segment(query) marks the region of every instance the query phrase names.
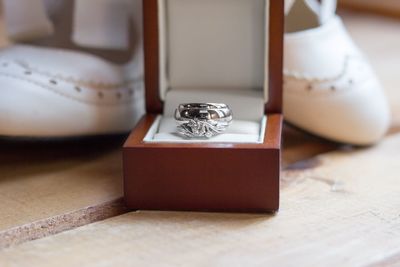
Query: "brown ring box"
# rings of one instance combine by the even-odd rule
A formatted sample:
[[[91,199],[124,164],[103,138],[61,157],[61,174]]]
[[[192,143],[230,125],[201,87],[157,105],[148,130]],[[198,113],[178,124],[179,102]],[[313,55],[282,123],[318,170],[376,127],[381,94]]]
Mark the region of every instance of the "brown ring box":
[[[147,113],[132,132],[124,145],[123,152],[124,189],[125,204],[131,209],[138,210],[218,211],[227,212],[276,212],[279,208],[280,160],[281,149],[282,111],[282,74],[284,10],[284,0],[269,0],[269,25],[268,80],[268,101],[265,106],[265,112],[268,119],[263,143],[251,144],[237,143],[149,143],[144,141],[145,136],[156,119],[157,115],[163,113],[163,104],[159,92],[160,81],[159,74],[160,70],[159,59],[159,0],[143,0],[144,18],[144,28],[145,82]]]

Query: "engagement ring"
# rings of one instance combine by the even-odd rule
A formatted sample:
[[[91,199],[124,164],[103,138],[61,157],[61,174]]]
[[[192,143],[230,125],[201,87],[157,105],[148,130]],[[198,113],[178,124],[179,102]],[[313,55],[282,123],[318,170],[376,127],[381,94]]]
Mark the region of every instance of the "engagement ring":
[[[188,138],[211,138],[211,137],[222,133],[228,128],[232,121],[232,112],[228,105],[224,104],[210,103],[191,103],[189,104],[180,104],[175,113],[175,119],[178,125],[177,128],[180,134]]]

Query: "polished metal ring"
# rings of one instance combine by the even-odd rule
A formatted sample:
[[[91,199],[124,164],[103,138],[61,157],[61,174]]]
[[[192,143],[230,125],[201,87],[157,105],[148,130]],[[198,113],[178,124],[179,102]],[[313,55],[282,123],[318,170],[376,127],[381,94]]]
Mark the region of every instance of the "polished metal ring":
[[[188,138],[209,138],[222,133],[229,127],[233,119],[232,112],[228,105],[215,103],[189,103],[187,104],[180,104],[175,112],[175,119],[178,125],[177,127],[178,133]]]

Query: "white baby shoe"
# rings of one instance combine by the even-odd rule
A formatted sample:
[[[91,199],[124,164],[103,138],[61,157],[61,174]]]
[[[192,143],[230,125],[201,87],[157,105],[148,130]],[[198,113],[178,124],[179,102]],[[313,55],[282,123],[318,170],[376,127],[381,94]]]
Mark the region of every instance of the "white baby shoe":
[[[287,14],[285,42],[285,48],[284,73],[285,77],[284,92],[284,109],[286,120],[290,123],[317,135],[336,141],[358,145],[367,145],[375,143],[383,137],[390,125],[390,112],[384,93],[374,73],[366,59],[352,41],[339,17],[335,15],[336,2],[332,0],[324,0],[320,3],[315,0],[293,0],[287,2],[286,10]]]
[[[117,66],[91,55],[67,50],[46,48],[23,45],[15,45],[0,51],[0,135],[6,136],[51,138],[52,137],[67,137],[121,133],[127,132],[132,129],[144,111],[143,89],[142,80],[131,76],[135,73],[129,66]]]
[[[137,45],[132,59],[129,63],[122,65],[114,64],[104,59],[91,54],[66,49],[14,44],[0,50],[0,136],[6,136],[30,138],[58,138],[125,133],[132,129],[144,112],[143,68],[142,63],[141,44]],[[13,18],[7,26],[12,29],[9,33],[12,40],[18,39],[29,40],[45,36],[48,32],[48,24],[40,22],[49,22],[49,18],[42,18],[48,14],[44,11],[34,13],[37,15],[19,19]],[[27,2],[23,0],[8,0],[6,7],[7,16],[18,15],[21,8],[26,8]],[[42,0],[37,0],[28,2],[38,10],[43,9]],[[82,32],[90,30],[90,20],[86,19],[87,24],[76,28]],[[110,37],[102,39],[106,47],[114,44],[115,40]],[[99,13],[104,11],[99,5]],[[120,38],[117,45],[125,39]],[[94,43],[100,44],[97,38]],[[85,40],[89,45],[91,40]]]

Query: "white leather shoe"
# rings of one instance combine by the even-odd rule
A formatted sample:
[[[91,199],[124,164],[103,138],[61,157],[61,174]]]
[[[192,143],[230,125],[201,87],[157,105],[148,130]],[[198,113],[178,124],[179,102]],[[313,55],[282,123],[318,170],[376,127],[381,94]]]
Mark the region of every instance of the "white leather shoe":
[[[390,125],[390,114],[388,105],[382,89],[374,73],[366,59],[352,41],[339,17],[335,15],[336,1],[325,0],[320,3],[315,0],[295,0],[290,2],[287,7],[287,24],[286,22],[284,72],[285,76],[284,93],[284,109],[286,120],[294,125],[320,136],[336,141],[358,145],[367,145],[375,143],[383,137]]]
[[[62,49],[15,44],[0,50],[0,136],[50,138],[58,138],[125,133],[132,129],[144,112],[143,72],[141,46],[141,42],[137,42],[131,61],[124,65],[116,65],[99,57],[86,53]],[[111,0],[99,2],[84,0],[76,1],[74,6],[71,2],[56,0],[38,0],[26,2],[26,0],[4,0],[7,20],[8,36],[10,40],[39,41],[48,35],[54,27],[48,14],[51,10],[55,14],[62,9],[75,7],[73,18],[64,18],[56,20],[63,28],[68,23],[73,26],[73,36],[84,36],[85,46],[89,47],[94,44],[99,48],[106,49],[124,48],[127,26],[114,23],[116,16],[125,16],[119,20],[128,23],[130,14],[124,10],[132,10],[136,34],[140,35],[141,1]],[[82,18],[82,9],[91,5],[92,9],[91,16]],[[98,32],[92,39],[88,38],[93,28],[108,30],[103,32]],[[28,16],[24,15],[26,10],[35,10]],[[72,38],[62,36],[62,40]],[[96,27],[96,23],[105,27]],[[108,34],[114,30],[117,34]]]
[[[142,77],[132,77],[135,73],[129,65],[123,67],[112,64],[98,57],[87,54],[59,49],[43,48],[24,45],[15,45],[0,51],[0,135],[4,136],[49,138],[124,133],[132,129],[144,112],[144,107]]]

